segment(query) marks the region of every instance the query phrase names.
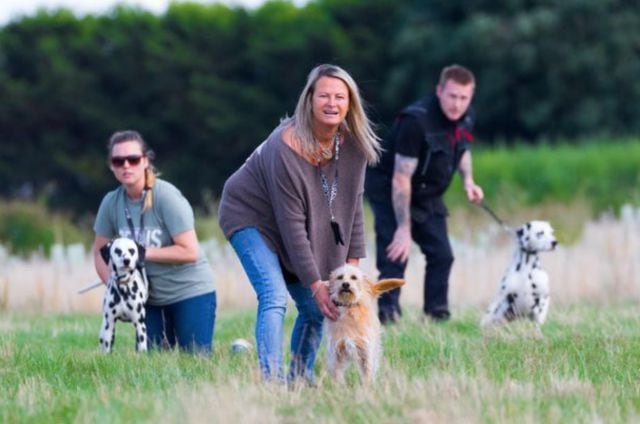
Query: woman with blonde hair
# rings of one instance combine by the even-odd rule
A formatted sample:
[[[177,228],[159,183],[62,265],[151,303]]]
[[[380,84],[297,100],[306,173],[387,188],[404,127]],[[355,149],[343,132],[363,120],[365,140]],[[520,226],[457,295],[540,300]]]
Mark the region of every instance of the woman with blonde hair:
[[[298,312],[291,339],[291,361],[288,380],[292,381],[298,377],[313,381],[316,354],[321,338],[323,317],[337,319],[337,307],[330,301],[328,290],[322,280],[327,280],[331,271],[346,262],[357,265],[365,253],[363,209],[364,174],[367,163],[376,163],[380,152],[379,142],[365,113],[357,85],[347,72],[335,65],[325,64],[313,69],[299,98],[294,116],[284,119],[238,170],[225,183],[219,210],[220,225],[238,255],[258,298],[258,307],[255,333],[259,363],[263,378],[267,381],[285,381],[283,369],[283,324],[289,294],[293,298]]]
[[[95,222],[94,260],[97,273],[104,283],[108,280],[110,271],[100,256],[100,249],[114,237],[125,237],[133,239],[146,248],[145,263],[150,286],[145,320],[150,348],[179,346],[183,350],[200,353],[211,353],[216,309],[216,295],[211,268],[199,245],[194,226],[194,215],[191,206],[178,189],[167,181],[157,178],[153,165],[154,153],[137,131],[126,130],[114,133],[109,140],[108,149],[109,166],[120,186],[105,195],[99,208]]]

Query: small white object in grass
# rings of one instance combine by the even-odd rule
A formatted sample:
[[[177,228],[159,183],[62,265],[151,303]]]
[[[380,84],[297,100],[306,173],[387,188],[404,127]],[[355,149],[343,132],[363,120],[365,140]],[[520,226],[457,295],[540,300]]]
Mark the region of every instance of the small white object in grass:
[[[231,348],[232,352],[240,353],[249,351],[252,347],[252,344],[248,341],[245,339],[239,338],[234,340],[233,340],[231,344]]]

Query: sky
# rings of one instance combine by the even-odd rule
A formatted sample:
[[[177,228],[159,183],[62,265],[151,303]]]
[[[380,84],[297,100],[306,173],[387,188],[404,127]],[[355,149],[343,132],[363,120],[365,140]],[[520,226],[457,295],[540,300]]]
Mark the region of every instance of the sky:
[[[124,4],[141,7],[154,13],[163,13],[167,8],[170,2],[178,2],[187,0],[0,0],[0,25],[4,25],[12,19],[26,15],[31,15],[40,8],[53,9],[60,7],[64,7],[72,10],[78,15],[83,15],[88,13],[95,14],[99,14],[109,10],[116,4]],[[264,0],[189,0],[193,2],[206,3],[222,2],[231,5],[239,5],[250,8],[258,6],[264,2]],[[294,4],[303,4],[304,0],[295,0]]]

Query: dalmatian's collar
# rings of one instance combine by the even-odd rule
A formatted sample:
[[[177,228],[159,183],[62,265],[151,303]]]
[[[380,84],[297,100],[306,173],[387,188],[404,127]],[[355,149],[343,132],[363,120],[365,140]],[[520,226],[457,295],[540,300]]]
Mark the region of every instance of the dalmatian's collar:
[[[538,252],[534,250],[527,249],[523,247],[520,247],[520,251],[528,255],[536,255],[540,252]]]
[[[123,274],[119,274],[117,269],[114,264],[112,267],[113,271],[113,275],[115,276],[115,281],[119,284],[128,284],[132,279],[133,275],[135,272],[135,270],[130,271]]]

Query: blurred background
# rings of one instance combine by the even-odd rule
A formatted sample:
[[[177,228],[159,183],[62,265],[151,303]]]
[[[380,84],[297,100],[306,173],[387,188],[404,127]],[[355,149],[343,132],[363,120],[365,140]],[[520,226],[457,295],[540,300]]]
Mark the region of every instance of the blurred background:
[[[487,202],[512,224],[535,218],[551,220],[568,250],[579,245],[586,250],[571,259],[586,275],[575,275],[577,285],[596,277],[594,258],[610,257],[615,270],[591,283],[613,293],[602,279],[612,278],[627,289],[614,291],[624,300],[636,295],[637,232],[640,152],[640,2],[625,0],[446,0],[349,0],[197,2],[138,1],[116,4],[108,2],[29,3],[3,0],[0,17],[0,292],[0,309],[30,303],[38,310],[55,274],[64,292],[67,276],[77,272],[74,289],[96,278],[88,260],[94,215],[103,195],[117,185],[106,164],[106,141],[115,130],[137,129],[157,153],[156,165],[166,179],[178,186],[196,209],[198,233],[211,258],[220,283],[245,278],[241,269],[225,266],[234,261],[221,237],[214,212],[224,181],[284,116],[291,114],[310,68],[328,61],[349,70],[359,85],[379,134],[383,136],[400,107],[433,91],[442,67],[455,62],[473,69],[478,82],[474,104],[478,114],[474,151],[475,178],[487,193]],[[477,263],[456,262],[457,278],[477,279],[479,274],[464,276],[494,259],[496,268],[481,281],[491,293],[509,259],[511,244],[495,232],[495,223],[479,209],[465,204],[459,184],[447,194],[458,258],[473,250]],[[416,263],[414,285],[420,299],[422,266]],[[29,300],[16,301],[19,288],[31,293]],[[600,249],[617,239],[610,255]],[[597,222],[608,227],[608,232],[592,229]],[[567,256],[561,257],[558,270],[567,265]],[[628,239],[609,238],[616,231]],[[227,305],[244,303],[229,298]]]

